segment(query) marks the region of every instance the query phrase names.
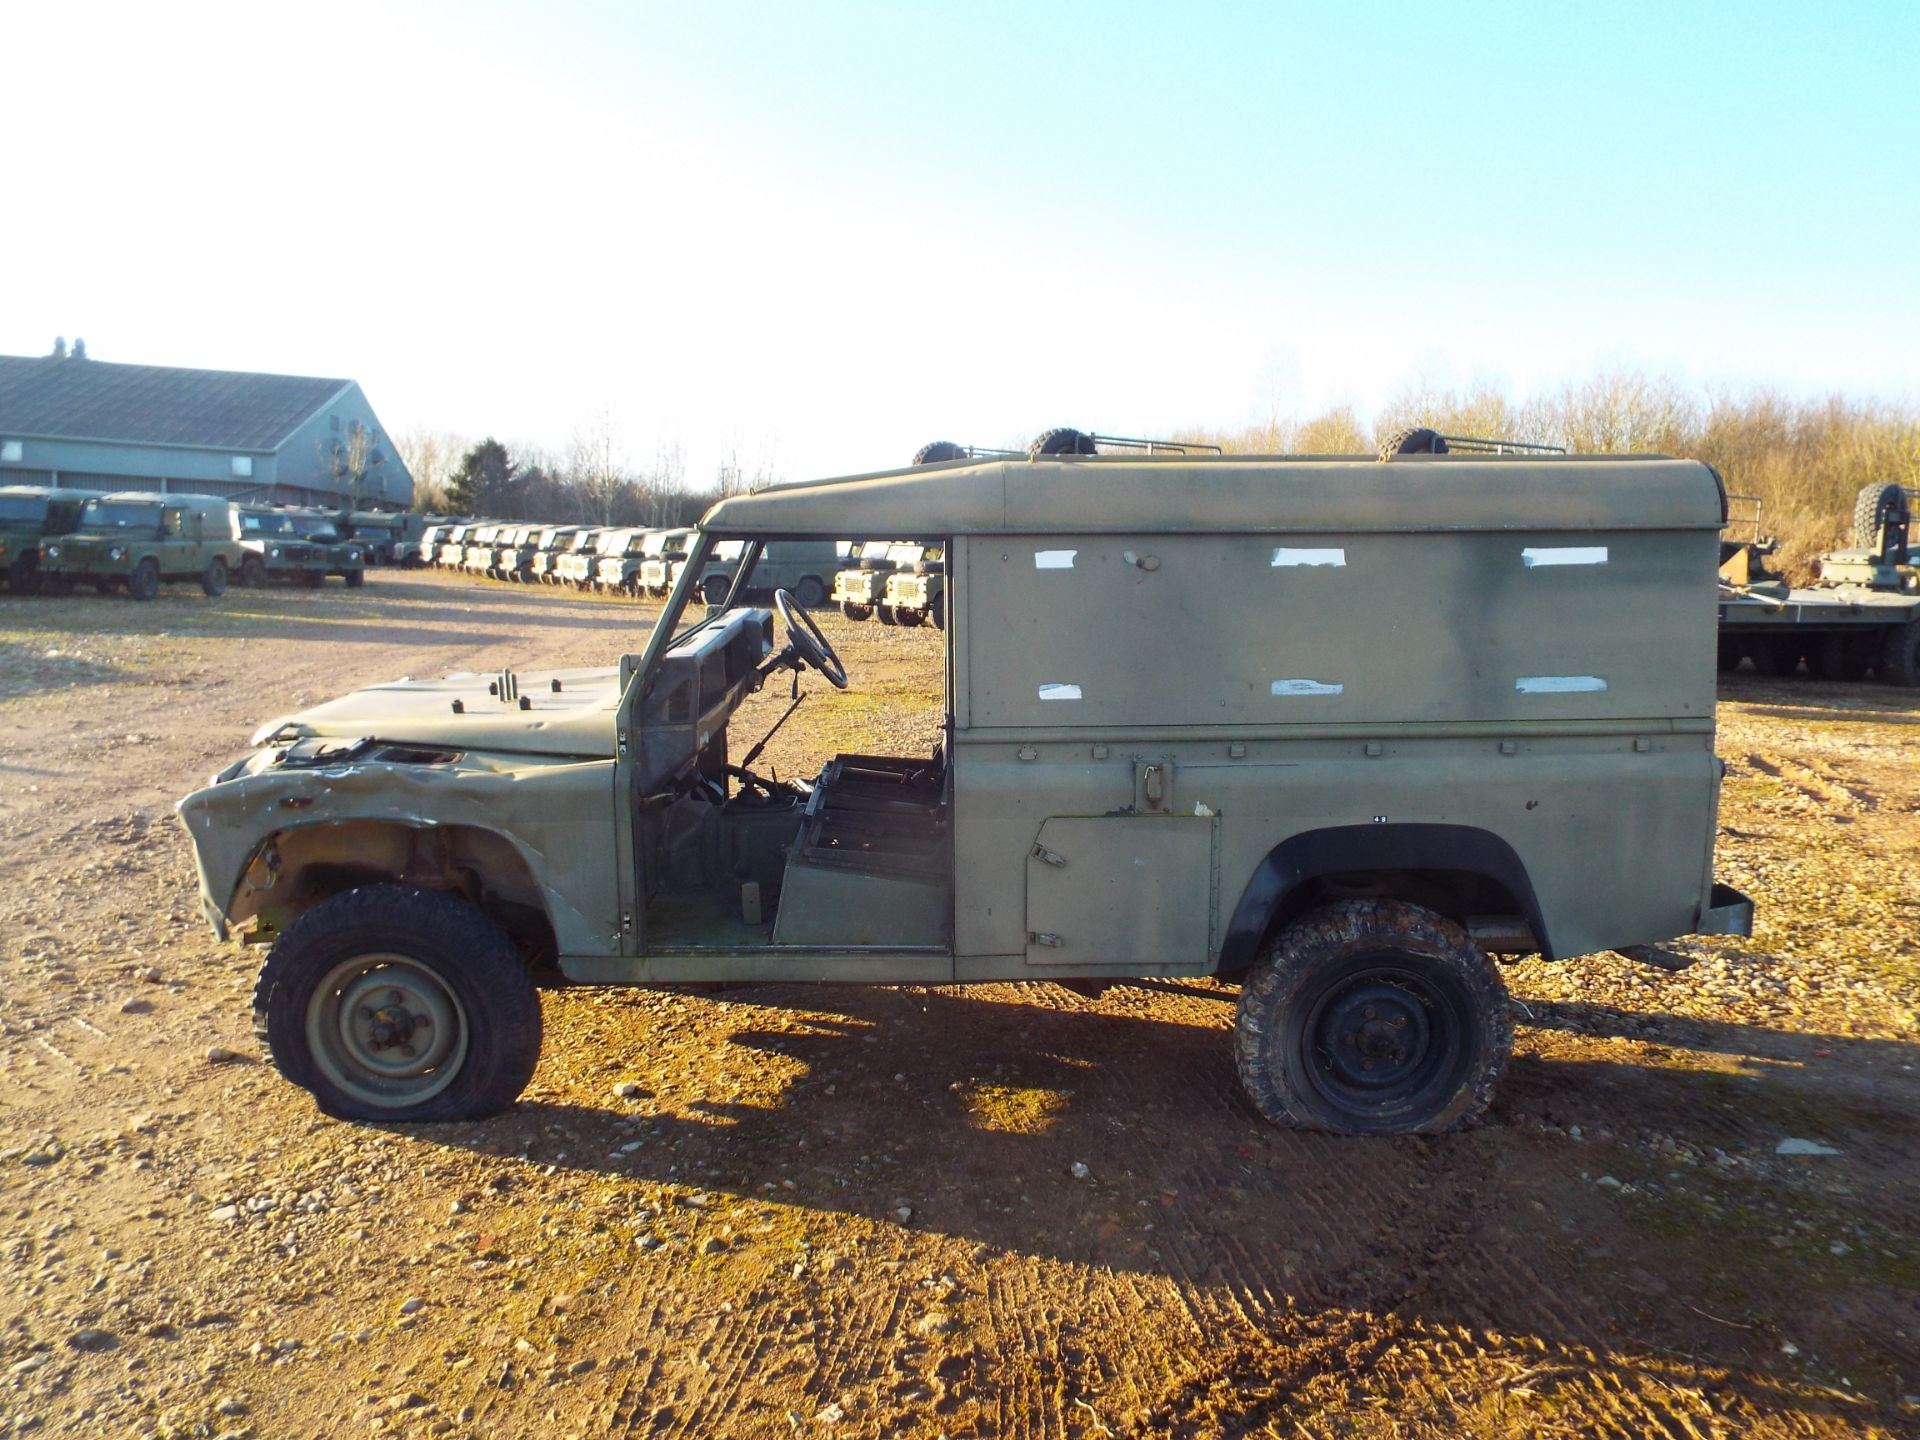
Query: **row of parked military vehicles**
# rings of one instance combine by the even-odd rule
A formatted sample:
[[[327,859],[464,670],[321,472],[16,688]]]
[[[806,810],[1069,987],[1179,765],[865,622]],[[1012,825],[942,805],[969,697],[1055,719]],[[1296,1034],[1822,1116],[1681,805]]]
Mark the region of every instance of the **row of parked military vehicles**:
[[[412,551],[396,556],[399,561],[511,582],[550,585],[605,594],[664,599],[682,576],[696,532],[690,528],[630,528],[446,520],[426,527]],[[927,623],[944,629],[946,617],[944,546],[913,541],[868,539],[848,541],[782,541],[767,545],[754,571],[755,590],[787,589],[808,609],[832,603],[849,619],[912,627]],[[700,580],[700,593],[709,603],[720,603],[729,592],[745,546],[729,540],[714,547]]]
[[[262,587],[276,582],[316,589],[335,576],[351,588],[362,585],[373,547],[352,516],[317,509],[234,503],[218,496],[137,491],[106,493],[72,488],[24,485],[0,487],[0,571],[11,594],[67,595],[83,585],[102,593],[123,592],[135,600],[152,600],[166,581],[196,582],[208,596],[219,596],[232,584]]]

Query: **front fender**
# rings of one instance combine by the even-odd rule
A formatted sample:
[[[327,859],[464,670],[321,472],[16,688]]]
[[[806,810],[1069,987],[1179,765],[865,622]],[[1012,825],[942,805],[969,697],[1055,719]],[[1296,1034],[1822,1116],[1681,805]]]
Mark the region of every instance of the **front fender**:
[[[326,768],[272,768],[208,786],[185,797],[177,807],[194,847],[203,912],[216,933],[226,939],[235,921],[255,912],[241,891],[271,842],[302,830],[365,823],[421,830],[461,827],[490,834],[510,846],[531,878],[561,954],[617,954],[619,949],[618,886],[615,870],[613,764],[610,760],[585,761],[508,755],[487,760],[467,756],[451,764],[360,762]]]

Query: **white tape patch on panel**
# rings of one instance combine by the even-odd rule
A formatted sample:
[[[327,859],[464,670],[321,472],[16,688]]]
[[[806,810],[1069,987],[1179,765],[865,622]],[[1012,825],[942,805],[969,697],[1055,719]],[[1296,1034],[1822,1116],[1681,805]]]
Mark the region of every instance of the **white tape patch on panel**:
[[[1275,696],[1315,696],[1338,695],[1343,693],[1344,685],[1303,678],[1275,679],[1271,685],[1271,694]]]
[[[1046,683],[1038,686],[1038,697],[1044,701],[1076,701],[1082,698],[1081,687],[1076,684],[1066,683]]]
[[[1077,551],[1069,548],[1064,550],[1045,550],[1037,551],[1034,556],[1035,567],[1039,570],[1073,569]]]
[[[1523,565],[1528,568],[1583,565],[1603,565],[1608,563],[1608,548],[1604,546],[1583,547],[1528,547],[1522,550]]]
[[[1529,694],[1604,692],[1609,688],[1603,677],[1578,675],[1559,676],[1525,676],[1517,678],[1515,684],[1516,691]]]
[[[1272,552],[1271,566],[1275,568],[1305,566],[1345,567],[1346,561],[1344,548],[1306,548],[1276,547]]]

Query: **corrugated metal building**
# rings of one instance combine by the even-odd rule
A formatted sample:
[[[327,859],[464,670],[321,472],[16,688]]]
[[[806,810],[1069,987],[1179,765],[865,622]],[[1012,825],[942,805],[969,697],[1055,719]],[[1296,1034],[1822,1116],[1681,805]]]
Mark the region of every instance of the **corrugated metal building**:
[[[413,481],[358,385],[345,380],[112,363],[57,355],[44,357],[0,357],[0,484],[35,483],[94,489],[194,492],[241,499],[402,509],[412,504]]]

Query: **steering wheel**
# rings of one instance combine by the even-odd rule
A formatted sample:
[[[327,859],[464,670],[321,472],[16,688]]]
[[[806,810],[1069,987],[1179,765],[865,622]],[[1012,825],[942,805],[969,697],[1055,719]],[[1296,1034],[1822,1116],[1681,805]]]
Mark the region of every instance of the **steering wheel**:
[[[777,589],[774,593],[774,602],[788,631],[790,646],[803,661],[817,670],[836,688],[844,690],[848,685],[848,676],[844,666],[813,618],[799,603],[791,592],[785,589]]]

